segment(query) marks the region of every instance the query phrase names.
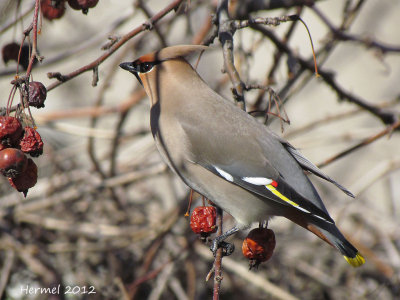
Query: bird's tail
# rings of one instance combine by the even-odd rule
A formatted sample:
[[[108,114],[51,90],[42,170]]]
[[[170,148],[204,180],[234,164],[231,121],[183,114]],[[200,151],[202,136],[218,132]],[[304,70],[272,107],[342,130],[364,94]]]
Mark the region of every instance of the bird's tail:
[[[300,216],[297,214],[289,214],[284,216],[292,221],[308,230],[313,233],[326,242],[339,250],[349,264],[354,267],[359,267],[365,263],[365,259],[360,253],[343,235],[339,230],[334,223],[329,222],[320,219],[316,217],[304,216],[306,215]]]
[[[334,223],[321,222],[317,222],[313,224],[309,224],[305,227],[307,229],[315,234],[319,237],[339,250],[350,265],[354,267],[359,267],[365,263],[365,259],[360,253],[343,235],[336,226]]]

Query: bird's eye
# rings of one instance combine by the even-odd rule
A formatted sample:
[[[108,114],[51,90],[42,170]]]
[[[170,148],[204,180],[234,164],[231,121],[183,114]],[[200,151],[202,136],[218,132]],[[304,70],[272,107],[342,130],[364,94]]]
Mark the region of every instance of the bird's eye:
[[[140,73],[146,73],[148,72],[153,68],[154,64],[150,62],[145,62],[141,64],[140,65]]]

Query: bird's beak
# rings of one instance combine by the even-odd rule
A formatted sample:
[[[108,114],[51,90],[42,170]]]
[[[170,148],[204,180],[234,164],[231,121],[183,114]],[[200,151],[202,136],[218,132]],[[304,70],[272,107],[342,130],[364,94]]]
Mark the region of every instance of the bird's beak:
[[[126,70],[132,73],[137,73],[138,71],[136,66],[131,62],[124,62],[119,65],[122,69]]]
[[[130,72],[135,75],[141,85],[143,85],[142,81],[139,76],[138,73],[137,66],[136,66],[131,62],[124,62],[119,65],[121,68]]]

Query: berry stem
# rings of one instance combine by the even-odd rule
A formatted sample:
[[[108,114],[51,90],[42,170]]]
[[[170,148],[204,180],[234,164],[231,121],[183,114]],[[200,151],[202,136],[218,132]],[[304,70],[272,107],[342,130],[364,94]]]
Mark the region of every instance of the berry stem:
[[[187,217],[190,215],[190,211],[193,198],[193,189],[190,189],[189,201],[187,210],[184,216]]]

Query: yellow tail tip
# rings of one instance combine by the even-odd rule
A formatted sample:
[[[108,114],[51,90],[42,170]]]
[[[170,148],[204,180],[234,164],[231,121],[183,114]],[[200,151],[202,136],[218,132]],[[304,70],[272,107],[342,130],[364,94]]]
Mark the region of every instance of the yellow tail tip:
[[[358,254],[354,257],[353,258],[345,256],[344,257],[349,264],[354,267],[358,267],[364,264],[365,263],[365,259],[360,253],[356,253]]]

